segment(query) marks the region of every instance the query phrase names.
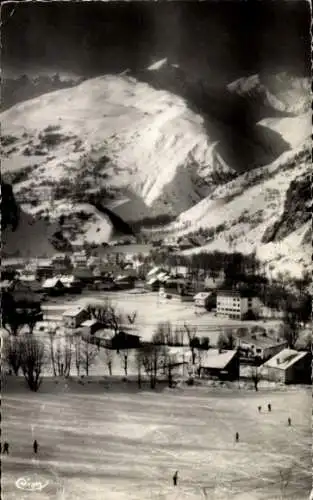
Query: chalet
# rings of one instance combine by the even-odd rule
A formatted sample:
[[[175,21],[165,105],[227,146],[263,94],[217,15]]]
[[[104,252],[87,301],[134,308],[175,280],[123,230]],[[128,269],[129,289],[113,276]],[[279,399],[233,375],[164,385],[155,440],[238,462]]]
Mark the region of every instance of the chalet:
[[[281,351],[286,347],[287,343],[284,341],[279,340],[275,341],[275,339],[263,336],[262,334],[256,334],[253,338],[248,336],[243,339],[245,340],[238,339],[237,347],[240,349],[241,353],[245,353],[245,357],[257,357],[263,360],[263,361],[267,360]]]
[[[253,293],[245,292],[241,292],[237,290],[221,290],[217,292],[216,309],[217,314],[222,316],[226,316],[230,318],[237,319],[241,320],[249,317],[254,318],[258,317],[260,310],[260,300]]]
[[[159,279],[155,277],[151,277],[146,283],[145,285],[147,289],[154,292],[154,291],[158,291],[163,284]]]
[[[66,290],[63,284],[60,280],[59,278],[48,278],[43,282],[42,287],[42,291],[50,295],[60,295],[66,292]]]
[[[240,363],[239,362],[239,353],[235,350],[229,350],[209,349],[208,351],[204,351],[199,368],[200,376],[207,377],[214,377],[225,380],[238,380],[239,378]]]
[[[267,380],[279,382],[286,384],[311,384],[312,366],[312,353],[308,351],[298,351],[291,349],[284,349],[262,365],[262,374]]]
[[[80,326],[85,320],[89,319],[89,314],[87,310],[81,306],[76,306],[78,307],[68,310],[63,313],[62,317],[63,323],[66,328],[76,328]]]
[[[211,292],[200,292],[194,296],[194,303],[196,308],[200,308],[206,310],[208,310],[210,305]]]
[[[77,293],[81,291],[82,287],[81,281],[76,278],[75,276],[71,275],[63,275],[59,278],[64,287],[64,288],[68,291],[75,293]]]
[[[102,327],[101,323],[95,319],[89,319],[84,321],[83,321],[80,326],[82,329],[84,334],[89,336],[90,335],[94,335],[97,331],[101,329]]]
[[[194,244],[187,238],[183,238],[178,244],[180,250],[185,250],[190,249],[194,247]]]

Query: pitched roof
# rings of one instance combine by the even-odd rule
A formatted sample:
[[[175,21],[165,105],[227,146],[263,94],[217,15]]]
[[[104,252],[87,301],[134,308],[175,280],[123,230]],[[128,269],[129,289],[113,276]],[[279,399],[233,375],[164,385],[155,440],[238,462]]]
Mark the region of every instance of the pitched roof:
[[[201,362],[201,366],[204,368],[224,369],[228,364],[236,355],[238,351],[232,350],[226,350],[221,352],[217,349],[209,349],[205,354]]]
[[[212,294],[209,292],[200,292],[194,296],[195,301],[196,300],[201,299],[199,300],[203,300],[209,297]]]
[[[80,325],[83,327],[88,327],[98,324],[98,321],[95,319],[90,319],[85,321]]]
[[[152,276],[152,275],[157,273],[162,270],[161,269],[160,267],[159,267],[155,267],[151,269],[147,274],[147,276]]]
[[[55,287],[58,283],[62,283],[59,278],[49,278],[45,280],[42,285],[43,288],[51,288]]]
[[[297,362],[304,357],[309,354],[307,351],[298,351],[291,349],[284,349],[274,356],[261,366],[271,368],[277,368],[282,370],[286,370]]]
[[[70,309],[64,312],[62,316],[65,317],[74,317],[78,315],[84,308],[83,306],[77,306],[77,307]]]

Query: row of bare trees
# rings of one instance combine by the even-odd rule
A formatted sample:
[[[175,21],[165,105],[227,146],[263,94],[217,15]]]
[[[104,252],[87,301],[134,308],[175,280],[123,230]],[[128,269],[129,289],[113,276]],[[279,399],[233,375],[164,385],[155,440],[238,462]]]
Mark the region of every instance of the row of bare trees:
[[[24,335],[17,338],[8,337],[3,340],[2,351],[2,356],[7,362],[11,370],[18,376],[21,371],[30,389],[31,390],[36,392],[39,388],[42,382],[42,371],[46,360],[45,345],[33,336]]]

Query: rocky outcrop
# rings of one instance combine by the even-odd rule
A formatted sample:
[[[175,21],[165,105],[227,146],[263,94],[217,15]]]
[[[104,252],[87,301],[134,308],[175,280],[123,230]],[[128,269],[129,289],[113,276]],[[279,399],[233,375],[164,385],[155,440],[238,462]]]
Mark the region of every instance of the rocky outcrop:
[[[20,211],[15,199],[11,185],[1,181],[1,230],[4,231],[9,228],[13,231],[15,231],[18,225],[19,219]]]
[[[263,243],[275,242],[280,241],[294,231],[298,229],[310,220],[311,216],[311,177],[309,173],[306,174],[292,181],[286,195],[286,197],[283,214],[281,216],[274,224],[265,231],[262,240]]]

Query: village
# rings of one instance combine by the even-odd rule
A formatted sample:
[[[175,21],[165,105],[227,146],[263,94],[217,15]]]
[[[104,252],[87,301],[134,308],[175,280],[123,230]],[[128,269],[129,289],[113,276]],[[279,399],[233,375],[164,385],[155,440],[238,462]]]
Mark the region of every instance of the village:
[[[143,361],[138,369],[138,352],[147,353],[152,346],[163,347],[163,353],[158,353],[160,360],[154,381],[167,379],[170,386],[179,381],[193,383],[193,379],[224,381],[250,380],[256,391],[259,383],[310,383],[311,375],[310,324],[300,323],[296,332],[285,331],[293,327],[285,322],[286,311],[268,306],[253,288],[243,287],[237,282],[228,287],[224,268],[214,273],[198,269],[196,273],[187,265],[156,265],[149,256],[150,249],[144,254],[133,253],[132,245],[107,247],[104,256],[91,255],[83,249],[72,254],[58,253],[50,259],[8,259],[4,261],[1,286],[2,293],[13,298],[16,309],[35,307],[37,312],[31,324],[31,331],[36,338],[44,339],[48,350],[62,338],[75,351],[73,339],[79,339],[96,352],[87,351],[88,365],[85,375],[119,374],[124,377],[136,376],[142,367],[143,376],[151,377],[151,369]],[[2,334],[11,333],[16,321],[4,313]],[[42,368],[43,374],[50,375],[56,372],[53,361]],[[16,327],[21,331],[27,329],[27,320]],[[73,368],[69,366],[66,373],[69,377]],[[77,375],[81,375],[82,369],[76,366]],[[63,358],[68,349],[63,347]]]

